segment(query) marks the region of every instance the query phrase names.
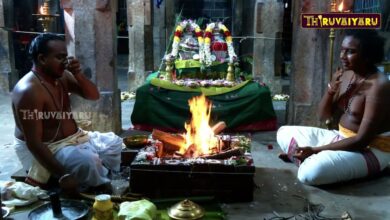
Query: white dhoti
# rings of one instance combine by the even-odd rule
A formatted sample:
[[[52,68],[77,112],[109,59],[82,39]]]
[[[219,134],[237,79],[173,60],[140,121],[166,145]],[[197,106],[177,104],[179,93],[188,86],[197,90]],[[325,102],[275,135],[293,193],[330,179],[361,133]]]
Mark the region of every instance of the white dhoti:
[[[26,175],[31,166],[33,157],[31,153],[28,149],[25,142],[19,139],[15,138],[14,141],[13,145],[17,156],[22,166],[23,174],[25,171]]]
[[[375,175],[387,167],[390,162],[390,153],[372,147],[359,151],[337,151],[327,150],[314,154],[307,158],[299,165],[298,174],[298,179],[303,183],[311,185],[319,185],[340,182]],[[277,141],[282,150],[286,153],[290,155],[294,153],[297,146],[303,147],[306,146],[317,147],[335,142],[347,137],[336,130],[328,130],[319,128],[299,126],[282,126],[277,133]]]
[[[82,189],[92,186],[93,187],[110,182],[108,176],[109,170],[119,171],[121,159],[122,139],[113,133],[87,132],[80,130],[77,133],[62,140],[48,144],[48,147],[52,152],[55,157],[64,167],[66,171],[78,180]],[[25,142],[20,140],[15,140],[15,144],[16,152],[23,166],[23,169],[30,168],[27,181],[32,184],[41,185],[45,184],[50,177],[50,173],[34,159]]]

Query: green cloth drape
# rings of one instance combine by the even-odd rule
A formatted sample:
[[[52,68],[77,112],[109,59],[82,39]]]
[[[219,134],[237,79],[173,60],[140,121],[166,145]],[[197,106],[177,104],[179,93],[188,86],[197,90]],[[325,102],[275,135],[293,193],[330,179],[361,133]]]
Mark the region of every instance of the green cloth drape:
[[[136,90],[136,100],[131,118],[133,124],[136,129],[148,130],[155,128],[171,131],[184,130],[184,123],[190,120],[191,115],[189,109],[188,100],[194,96],[200,95],[202,91],[209,93],[207,97],[213,104],[211,112],[211,120],[210,124],[212,125],[219,121],[225,121],[229,130],[249,131],[266,130],[272,130],[276,129],[276,119],[269,88],[253,81],[249,81],[232,88],[225,88],[224,92],[213,90],[222,88],[209,88],[209,90],[202,88],[193,89],[182,87],[181,89],[172,84],[167,84],[160,81],[157,83],[153,79],[151,83],[147,83]]]

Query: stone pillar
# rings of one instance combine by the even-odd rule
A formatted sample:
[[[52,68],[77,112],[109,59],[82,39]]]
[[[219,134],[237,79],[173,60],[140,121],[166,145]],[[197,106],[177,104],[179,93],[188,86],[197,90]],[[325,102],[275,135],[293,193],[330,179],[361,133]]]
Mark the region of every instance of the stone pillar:
[[[167,48],[171,48],[173,41],[173,36],[171,40],[171,37],[174,33],[176,22],[176,14],[177,10],[176,6],[178,5],[178,1],[176,0],[165,0],[165,26],[166,30],[165,32]]]
[[[128,10],[127,14],[128,18],[129,46],[129,68],[128,73],[129,87],[130,91],[134,91],[139,86],[143,84],[148,70],[150,71],[153,70],[153,41],[152,18],[152,8],[153,3],[149,0],[127,0],[127,4]]]
[[[152,6],[154,7],[153,12],[153,42],[154,48],[153,52],[154,64],[154,70],[159,70],[161,63],[162,65],[162,60],[165,54],[166,49],[168,48],[166,43],[165,24],[165,1],[164,0],[158,9],[156,6]]]
[[[255,20],[254,18],[256,1],[245,1],[245,3],[240,0],[235,0],[233,3],[233,8],[234,10],[233,15],[232,36],[254,36],[254,26]],[[240,65],[244,68],[242,69],[251,72],[254,76],[253,68],[253,64],[249,62],[243,62],[243,58],[250,55],[253,59],[254,53],[253,54],[254,46],[254,38],[238,38],[233,40],[235,47],[236,54],[238,55],[242,54],[241,61]]]
[[[232,7],[233,11],[232,20],[232,26],[231,28],[232,36],[240,36],[242,35],[243,17],[244,9],[243,11],[243,6],[244,2],[239,0],[233,0],[232,2],[233,6]],[[236,52],[238,52],[237,50]]]
[[[382,23],[382,31],[389,32],[390,30],[390,1],[386,0],[380,0],[381,9]],[[389,56],[390,56],[390,54],[384,54]],[[387,58],[390,59],[390,57]]]
[[[92,124],[91,129],[101,131],[113,131],[117,133],[121,132],[120,97],[117,82],[115,59],[116,57],[116,9],[115,0],[61,0],[64,11],[65,23],[65,37],[67,42],[68,54],[76,57],[80,60],[85,75],[91,79],[97,86],[100,92],[100,99],[97,101],[87,101],[81,98],[72,97],[72,106],[74,112],[92,112]]]
[[[290,98],[288,118],[288,124],[301,125],[319,126],[320,124],[316,114],[317,108],[329,79],[328,60],[329,54],[329,30],[305,29],[301,28],[300,15],[302,12],[311,13],[325,12],[329,11],[329,2],[320,0],[306,0],[304,5],[302,1],[293,1],[293,6],[292,10],[293,18],[293,27],[291,83],[290,88],[291,93]],[[339,59],[338,55],[340,40],[336,34],[334,53],[334,62],[336,65]]]
[[[11,61],[13,60],[12,34],[4,28],[9,26],[10,21],[5,21],[13,17],[10,9],[12,9],[12,1],[6,0],[0,0],[0,58],[0,92],[5,93],[9,92],[12,88],[15,83],[16,83],[16,79],[13,79],[12,69],[12,65]]]
[[[255,7],[254,37],[253,62],[253,73],[255,78],[259,78],[270,87],[272,94],[281,93],[281,68],[282,62],[281,37],[281,33],[283,30],[283,18],[284,8],[283,1],[265,0],[257,0]]]
[[[232,24],[230,28],[231,28],[231,32],[232,36],[243,36],[243,24],[244,18],[243,14],[244,12],[244,8],[243,6],[244,2],[239,0],[233,0],[232,3]],[[236,54],[240,54],[242,50],[240,40],[242,39],[234,39],[233,42]],[[249,48],[252,50],[253,46]],[[249,20],[253,21],[253,18]],[[252,33],[249,35],[253,35]],[[244,53],[241,54],[245,54],[245,51]],[[249,25],[252,26],[254,25]]]

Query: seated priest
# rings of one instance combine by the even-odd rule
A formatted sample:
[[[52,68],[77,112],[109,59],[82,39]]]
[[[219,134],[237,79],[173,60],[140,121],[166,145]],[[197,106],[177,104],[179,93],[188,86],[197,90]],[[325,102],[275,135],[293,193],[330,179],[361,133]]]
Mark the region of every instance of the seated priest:
[[[328,184],[376,175],[388,166],[390,161],[390,101],[389,97],[390,91],[390,83],[388,77],[377,69],[376,65],[382,61],[384,54],[384,40],[375,30],[347,30],[341,46],[340,58],[342,65],[334,74],[320,103],[318,112],[320,119],[326,120],[338,118],[338,130],[330,130],[312,127],[296,126],[282,126],[277,133],[277,140],[284,153],[280,155],[281,159],[294,161],[299,166],[298,173],[298,179],[305,184],[314,185]]]
[[[69,94],[76,94],[86,99],[93,100],[99,99],[99,93],[97,87],[82,73],[79,61],[72,57],[68,57],[64,38],[53,34],[41,34],[32,41],[29,51],[33,62],[32,70],[19,80],[12,92],[12,106],[15,122],[15,149],[18,156],[23,165],[23,169],[29,169],[28,176],[25,182],[43,187],[47,185],[49,178],[55,179],[63,190],[71,192],[82,191],[97,187],[101,190],[109,190],[109,176],[110,170],[119,171],[122,139],[113,133],[86,132],[78,127],[71,112]]]

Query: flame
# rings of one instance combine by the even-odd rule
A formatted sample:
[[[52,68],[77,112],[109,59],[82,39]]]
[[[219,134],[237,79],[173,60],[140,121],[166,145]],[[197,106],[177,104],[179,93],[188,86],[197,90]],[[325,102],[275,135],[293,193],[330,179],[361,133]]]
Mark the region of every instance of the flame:
[[[43,6],[40,6],[39,11],[39,13],[43,15],[44,13],[44,11]]]
[[[190,123],[185,123],[186,134],[185,135],[185,149],[181,149],[181,153],[185,152],[189,147],[194,148],[194,157],[211,153],[211,149],[218,145],[218,139],[215,135],[212,129],[209,125],[209,121],[210,117],[212,103],[203,95],[195,97],[189,100],[190,111],[192,115]]]
[[[41,15],[47,15],[51,14],[49,12],[50,9],[49,4],[46,0],[42,6],[41,4],[39,11]]]
[[[342,0],[338,7],[338,11],[341,12],[343,12],[344,4],[344,3]]]

